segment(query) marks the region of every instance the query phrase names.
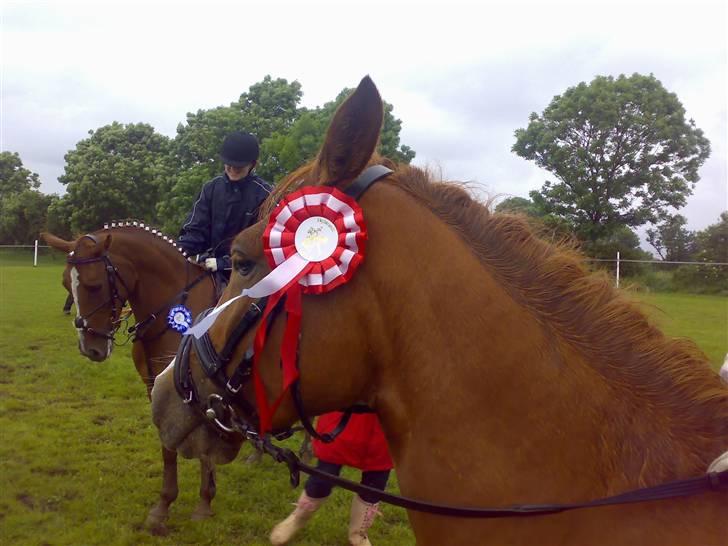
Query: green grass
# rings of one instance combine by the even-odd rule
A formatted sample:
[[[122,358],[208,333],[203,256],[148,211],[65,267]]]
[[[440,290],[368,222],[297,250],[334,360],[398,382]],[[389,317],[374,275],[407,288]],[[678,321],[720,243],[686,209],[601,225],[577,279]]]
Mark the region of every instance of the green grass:
[[[180,496],[171,509],[169,537],[151,537],[142,527],[148,509],[156,502],[162,469],[156,430],[152,424],[144,388],[129,357],[129,347],[117,347],[110,361],[94,364],[79,355],[70,318],[61,313],[66,294],[60,284],[62,260],[45,260],[35,269],[21,258],[0,254],[0,433],[0,543],[17,545],[135,545],[140,544],[265,545],[271,526],[288,513],[300,490],[290,490],[286,469],[268,458],[253,468],[241,463],[250,450],[246,445],[237,461],[218,469],[218,494],[213,504],[216,515],[206,522],[193,522],[189,518],[198,500],[199,468],[195,461],[180,460]],[[692,337],[718,368],[728,347],[728,299],[718,297],[650,294],[638,296],[651,304],[650,311],[670,334]],[[337,490],[295,543],[302,546],[345,544],[350,493]],[[387,505],[371,531],[372,542],[378,546],[414,545],[404,511]],[[346,475],[353,478],[358,474],[347,470]]]
[[[710,360],[715,370],[720,368],[728,351],[728,297],[674,293],[640,293],[634,296],[646,304],[645,310],[662,329],[666,334],[676,337],[685,337],[694,340]]]
[[[251,449],[246,445],[235,462],[218,468],[218,494],[212,505],[217,515],[205,522],[193,522],[189,518],[198,501],[199,467],[197,461],[179,460],[180,495],[171,508],[169,537],[151,537],[142,527],[147,511],[157,501],[162,467],[157,431],[151,422],[144,386],[136,373],[127,347],[117,347],[110,361],[93,364],[79,354],[70,318],[60,313],[66,296],[61,284],[61,265],[32,268],[15,259],[0,261],[0,423],[0,544],[27,545],[134,545],[138,544],[265,545],[272,525],[287,515],[300,491],[290,489],[286,468],[267,457],[258,466],[248,467],[242,462]],[[337,490],[295,544],[310,546],[345,543],[351,493]],[[403,509],[386,507],[370,533],[377,545],[415,544]],[[344,475],[358,480],[358,472],[346,470]],[[396,492],[396,479],[388,489]]]

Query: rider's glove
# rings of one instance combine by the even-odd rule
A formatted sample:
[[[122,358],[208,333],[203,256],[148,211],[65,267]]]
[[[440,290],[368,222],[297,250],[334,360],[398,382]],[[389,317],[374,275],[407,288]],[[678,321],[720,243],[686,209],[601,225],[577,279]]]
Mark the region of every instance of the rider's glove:
[[[214,272],[218,270],[217,258],[213,257],[205,259],[204,263],[204,267],[208,270]]]

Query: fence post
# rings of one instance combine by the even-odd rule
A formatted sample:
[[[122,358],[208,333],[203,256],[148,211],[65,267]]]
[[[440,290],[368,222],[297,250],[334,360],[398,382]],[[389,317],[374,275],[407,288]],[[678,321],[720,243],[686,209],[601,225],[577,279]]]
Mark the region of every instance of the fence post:
[[[617,251],[616,258],[616,288],[619,288],[620,282],[620,253],[621,252]]]
[[[38,250],[38,240],[36,239],[34,243],[34,262],[33,264],[35,268],[37,266]]]

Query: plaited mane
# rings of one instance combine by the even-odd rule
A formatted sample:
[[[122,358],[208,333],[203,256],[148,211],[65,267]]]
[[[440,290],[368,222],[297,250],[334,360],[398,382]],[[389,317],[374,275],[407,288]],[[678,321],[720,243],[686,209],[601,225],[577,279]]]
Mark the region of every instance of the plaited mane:
[[[168,243],[185,257],[187,257],[186,253],[181,247],[177,246],[175,239],[166,235],[160,230],[143,222],[138,220],[129,219],[127,220],[117,220],[104,223],[103,228],[105,230],[118,230],[122,229],[132,231],[140,231],[155,237],[160,240]]]

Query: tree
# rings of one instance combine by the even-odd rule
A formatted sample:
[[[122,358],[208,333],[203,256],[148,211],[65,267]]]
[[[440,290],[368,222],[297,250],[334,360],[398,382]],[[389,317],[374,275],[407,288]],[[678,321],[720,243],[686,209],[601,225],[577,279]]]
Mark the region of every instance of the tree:
[[[239,129],[255,134],[261,144],[261,157],[257,171],[262,174],[261,166],[265,156],[265,143],[271,136],[287,132],[298,115],[297,107],[302,95],[300,84],[296,81],[290,82],[281,78],[274,79],[268,75],[262,81],[252,85],[247,92],[241,94],[238,100],[229,105],[187,114],[186,124],[179,124],[173,144],[173,159],[176,164],[176,173],[164,182],[158,207],[158,214],[164,230],[173,233],[177,232],[203,184],[222,172],[223,166],[219,158],[220,147],[226,135]]]
[[[573,228],[566,220],[544,210],[531,200],[526,198],[514,196],[506,199],[497,204],[494,211],[501,213],[514,214],[520,214],[532,219],[536,220],[536,226],[542,234],[550,239],[556,239],[560,240],[573,239]]]
[[[676,271],[675,276],[676,283],[682,288],[694,291],[728,293],[728,265],[706,265],[704,266],[682,266]],[[705,230],[699,231],[695,234],[695,239],[697,250],[694,257],[697,261],[724,264],[728,263],[728,211],[724,211],[720,216],[719,222],[708,226]]]
[[[655,250],[662,260],[671,261],[689,261],[691,257],[696,251],[695,238],[695,234],[686,228],[687,220],[680,214],[665,217],[662,222],[654,228],[647,229],[647,241]]]
[[[546,181],[541,190],[530,194],[536,205],[569,221],[581,239],[595,241],[624,225],[632,227],[658,221],[667,207],[682,208],[699,178],[698,169],[710,154],[709,142],[692,120],[685,121],[685,111],[675,94],[669,93],[655,77],[635,74],[630,77],[622,75],[617,78],[599,76],[588,85],[583,82],[554,98],[541,115],[532,112],[527,128],[515,130],[516,141],[511,150],[551,172],[558,178],[557,182]]]
[[[696,239],[698,248],[697,257],[700,261],[723,263],[728,263],[728,211],[724,211],[721,215],[718,223],[710,225],[704,230],[697,232]]]
[[[19,193],[26,190],[39,188],[40,184],[38,175],[23,167],[22,161],[18,153],[14,152],[5,151],[0,153],[0,199],[12,194]]]
[[[0,244],[30,244],[38,237],[38,233],[44,228],[46,219],[46,210],[49,204],[56,196],[44,196],[37,188],[41,185],[38,175],[25,168],[18,153],[7,151],[0,153]]]
[[[54,195],[45,195],[35,189],[27,189],[20,192],[13,193],[0,199],[0,241],[4,244],[32,244],[38,237],[40,232],[45,229],[47,209],[51,202],[58,197]]]
[[[263,177],[276,182],[283,176],[314,158],[324,139],[326,130],[338,106],[352,93],[354,89],[344,88],[334,100],[314,109],[302,109],[288,132],[279,132],[263,143],[261,162],[258,171]],[[415,153],[410,147],[400,144],[400,134],[402,122],[393,115],[393,106],[384,101],[384,118],[378,153],[399,163],[408,163],[415,157]]]
[[[219,148],[225,136],[233,130],[246,130],[258,136],[262,151],[255,171],[263,178],[273,183],[314,157],[323,141],[326,129],[336,109],[352,90],[344,89],[334,100],[314,109],[298,108],[302,93],[300,83],[266,76],[263,81],[253,85],[229,106],[200,111],[188,115],[186,125],[179,124],[174,142],[174,156],[179,168],[176,175],[164,184],[158,211],[164,229],[172,234],[178,230],[203,184],[221,172],[223,167],[219,159]],[[396,161],[408,163],[416,155],[409,147],[400,144],[401,120],[394,118],[392,105],[384,102],[385,115],[379,152]]]
[[[68,223],[75,233],[99,228],[104,222],[121,218],[136,218],[150,222],[156,222],[156,204],[163,181],[169,178],[173,172],[170,139],[157,133],[150,125],[142,123],[126,125],[116,122],[89,132],[89,138],[82,140],[65,156],[66,164],[64,173],[58,180],[67,186],[67,194],[63,197],[64,205],[55,207],[56,211],[64,210],[70,213]]]

